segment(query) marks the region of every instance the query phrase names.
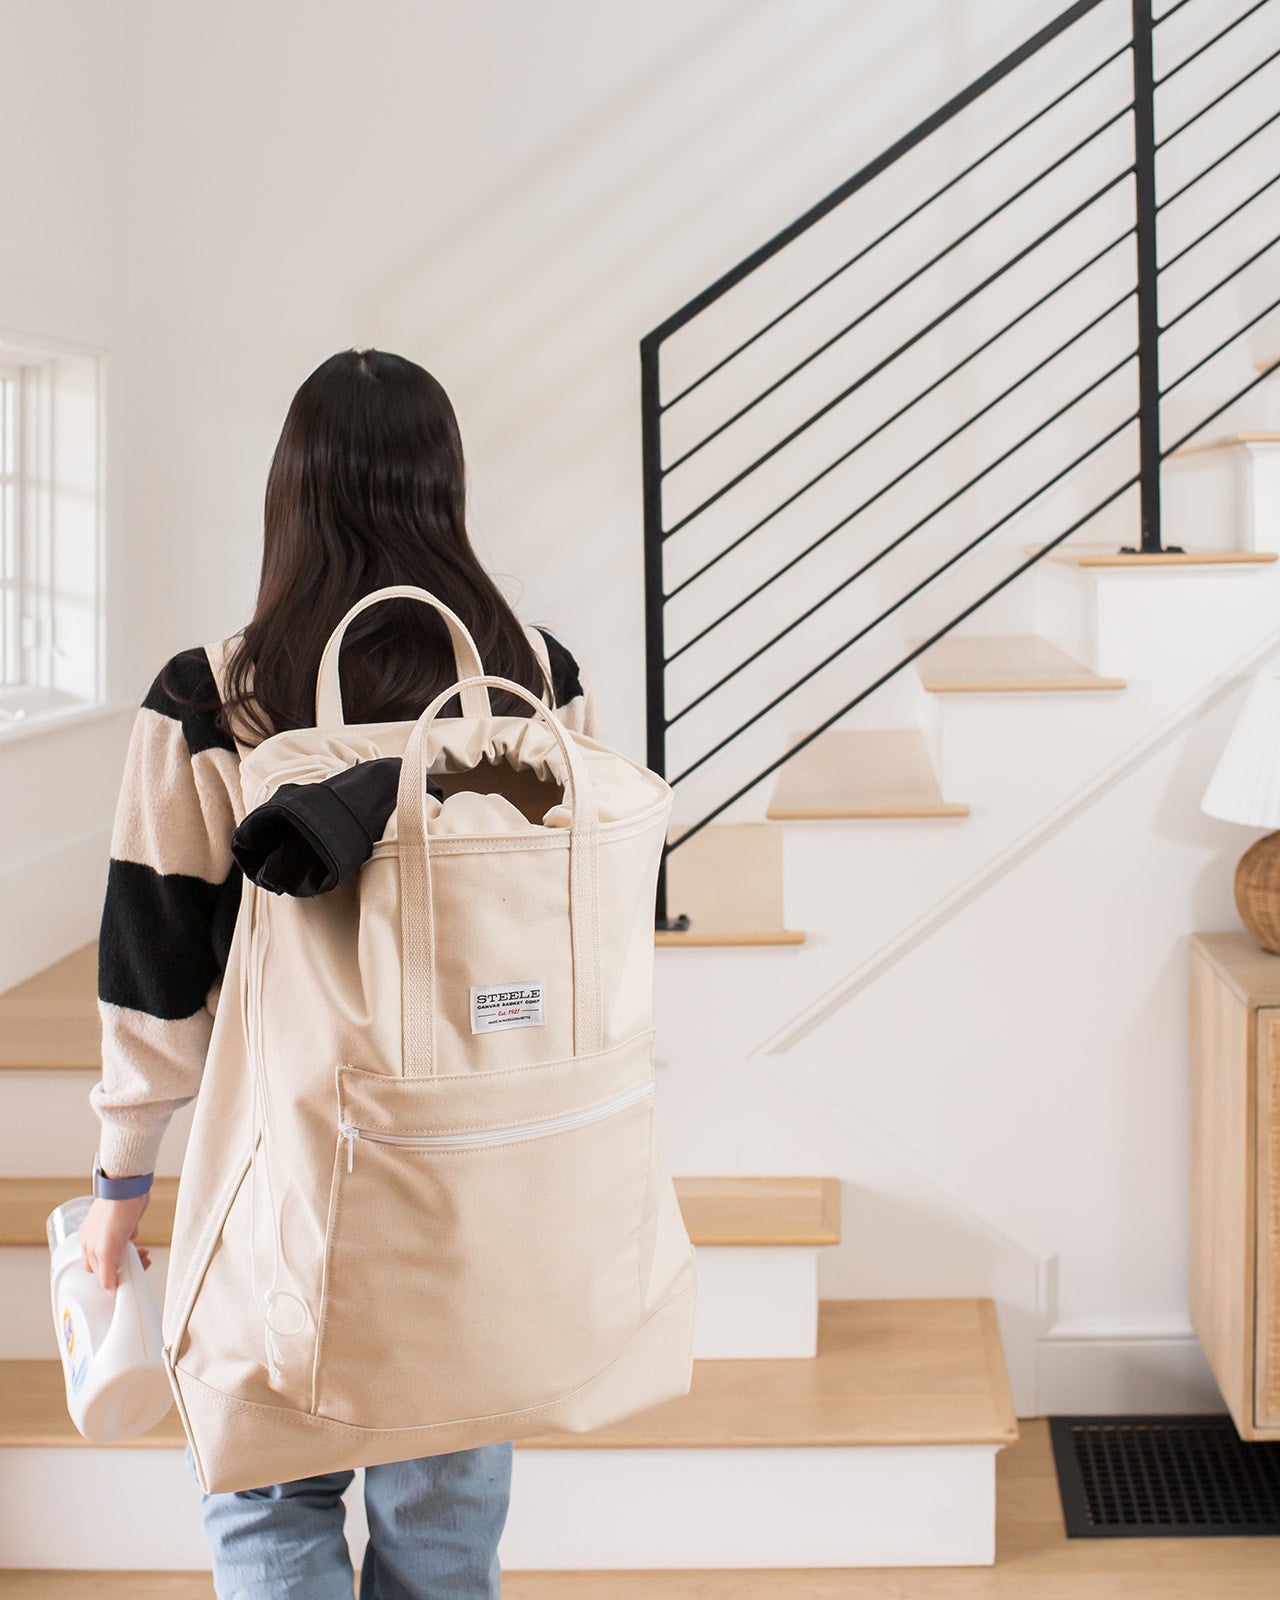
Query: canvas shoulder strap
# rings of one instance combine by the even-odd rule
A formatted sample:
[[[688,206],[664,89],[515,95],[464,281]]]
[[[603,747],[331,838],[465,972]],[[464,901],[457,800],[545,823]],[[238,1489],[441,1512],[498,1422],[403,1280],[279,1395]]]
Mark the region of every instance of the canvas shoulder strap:
[[[240,630],[230,637],[206,643],[204,648],[208,657],[220,700],[227,705],[226,661],[240,637]],[[245,723],[242,713],[238,708],[228,717],[238,753],[241,758],[256,744],[257,739]],[[252,687],[252,663],[250,663],[247,687]]]
[[[554,708],[555,689],[549,651],[545,637],[537,627],[531,624],[522,624],[532,644],[542,670],[546,686],[543,693],[544,702]]]

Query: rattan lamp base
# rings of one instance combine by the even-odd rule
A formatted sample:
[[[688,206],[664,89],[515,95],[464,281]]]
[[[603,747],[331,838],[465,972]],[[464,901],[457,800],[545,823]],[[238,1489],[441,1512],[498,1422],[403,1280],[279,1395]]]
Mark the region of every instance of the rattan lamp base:
[[[1241,857],[1236,870],[1234,882],[1235,901],[1242,922],[1263,949],[1280,955],[1280,829],[1259,839]]]

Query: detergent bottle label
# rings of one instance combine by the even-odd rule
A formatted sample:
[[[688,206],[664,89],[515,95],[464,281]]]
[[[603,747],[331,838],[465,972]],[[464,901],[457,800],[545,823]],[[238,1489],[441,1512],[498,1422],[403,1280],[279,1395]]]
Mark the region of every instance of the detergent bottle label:
[[[62,1353],[72,1395],[78,1394],[87,1373],[91,1354],[86,1330],[77,1308],[65,1302],[60,1308],[59,1325],[63,1349]]]

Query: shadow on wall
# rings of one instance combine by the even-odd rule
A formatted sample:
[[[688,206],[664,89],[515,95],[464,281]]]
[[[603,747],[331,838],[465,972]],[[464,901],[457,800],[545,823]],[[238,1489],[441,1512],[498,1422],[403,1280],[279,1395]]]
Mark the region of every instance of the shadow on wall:
[[[946,6],[922,56],[918,15],[892,0],[800,11],[777,0],[730,7],[685,41],[677,58],[648,66],[598,114],[584,119],[503,185],[436,230],[413,257],[371,285],[353,315],[383,338],[431,351],[431,365],[465,371],[467,389],[485,392],[487,447],[535,452],[542,473],[581,472],[598,446],[611,447],[628,487],[638,487],[638,406],[618,403],[617,362],[633,367],[640,335],[902,132],[999,52],[974,48],[964,7]],[[1009,43],[1036,23],[1023,16],[1008,25]],[[885,95],[883,83],[909,77],[900,96]],[[827,80],[822,94],[812,92],[816,75]]]
[[[992,1297],[1017,1413],[1026,1416],[1037,1412],[1035,1373],[1038,1342],[1057,1313],[1052,1294],[1053,1257],[1040,1263],[1012,1243],[986,1230],[971,1216],[948,1205],[942,1198],[932,1207],[917,1196],[858,1184],[842,1183],[841,1211],[845,1239],[820,1256],[821,1295],[834,1298]]]

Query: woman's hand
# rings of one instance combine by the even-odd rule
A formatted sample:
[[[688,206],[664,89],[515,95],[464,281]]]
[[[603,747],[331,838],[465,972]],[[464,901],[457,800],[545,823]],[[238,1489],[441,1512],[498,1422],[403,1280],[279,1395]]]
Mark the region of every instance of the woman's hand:
[[[104,1288],[114,1293],[118,1284],[121,1258],[127,1241],[136,1238],[141,1218],[151,1198],[149,1192],[131,1199],[116,1200],[96,1198],[79,1229],[84,1267],[96,1275]],[[149,1268],[151,1264],[147,1247],[138,1247],[144,1268]]]

